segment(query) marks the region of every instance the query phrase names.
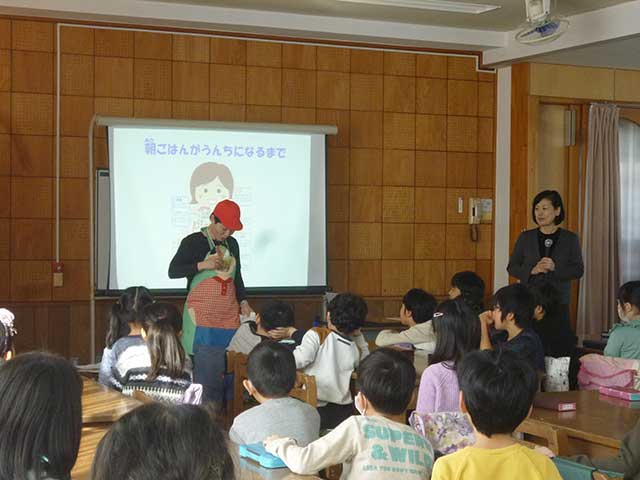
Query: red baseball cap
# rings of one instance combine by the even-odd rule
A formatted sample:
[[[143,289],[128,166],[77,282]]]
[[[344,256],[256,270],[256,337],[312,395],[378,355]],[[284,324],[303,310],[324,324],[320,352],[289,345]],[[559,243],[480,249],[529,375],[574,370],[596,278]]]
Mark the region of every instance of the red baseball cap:
[[[237,203],[230,200],[223,200],[217,204],[212,213],[216,217],[217,217],[224,226],[232,230],[237,231],[242,230],[243,226],[240,220],[240,209]]]

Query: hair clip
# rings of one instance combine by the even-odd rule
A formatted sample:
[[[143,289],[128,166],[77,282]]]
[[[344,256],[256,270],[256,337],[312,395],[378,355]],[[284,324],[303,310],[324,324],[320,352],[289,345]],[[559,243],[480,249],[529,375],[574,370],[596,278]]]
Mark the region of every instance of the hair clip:
[[[7,309],[3,308],[0,308],[0,321],[6,328],[8,330],[9,336],[14,336],[18,333],[14,325],[14,321],[15,317],[13,313]]]
[[[444,313],[442,312],[435,312],[433,315],[432,319],[438,318],[439,317],[444,316]]]

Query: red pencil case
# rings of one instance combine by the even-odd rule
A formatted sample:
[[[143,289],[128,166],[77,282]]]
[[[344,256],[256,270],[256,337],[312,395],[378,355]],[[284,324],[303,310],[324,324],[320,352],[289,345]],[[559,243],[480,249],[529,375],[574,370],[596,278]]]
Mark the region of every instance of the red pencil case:
[[[541,395],[537,395],[534,399],[533,406],[536,407],[552,410],[560,412],[575,411],[577,407],[575,402],[572,402],[564,400],[561,395],[555,395],[547,393]]]

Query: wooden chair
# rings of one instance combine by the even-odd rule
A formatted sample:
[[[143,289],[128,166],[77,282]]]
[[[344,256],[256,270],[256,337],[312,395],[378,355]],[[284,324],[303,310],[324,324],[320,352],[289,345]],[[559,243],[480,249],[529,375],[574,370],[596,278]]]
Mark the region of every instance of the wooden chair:
[[[132,397],[137,400],[141,401],[143,404],[147,404],[154,403],[153,399],[143,392],[139,390],[134,390],[132,394]]]
[[[314,376],[306,375],[301,372],[297,372],[296,377],[296,382],[294,387],[291,391],[289,395],[310,405],[315,408],[317,408],[317,386]]]
[[[613,477],[601,472],[595,471],[597,472],[593,472],[592,476],[593,480],[622,480],[623,477]]]
[[[517,431],[536,438],[540,438],[546,441],[547,445],[546,445],[555,455],[560,456],[566,455],[568,450],[568,436],[564,430],[555,428],[549,425],[543,423],[527,420],[526,420],[518,427]]]
[[[247,369],[248,355],[236,352],[233,352],[232,360],[233,364],[234,384],[233,392],[234,396],[233,401],[233,416],[234,418],[244,411],[244,392],[243,381],[248,378],[247,373]]]

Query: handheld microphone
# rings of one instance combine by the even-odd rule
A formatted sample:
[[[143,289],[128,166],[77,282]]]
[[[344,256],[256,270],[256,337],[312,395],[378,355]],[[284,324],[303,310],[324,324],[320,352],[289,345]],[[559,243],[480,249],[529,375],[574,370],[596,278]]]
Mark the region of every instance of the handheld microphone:
[[[545,251],[545,257],[549,257],[550,255],[550,250],[554,243],[553,239],[549,238],[548,238],[544,241]]]

